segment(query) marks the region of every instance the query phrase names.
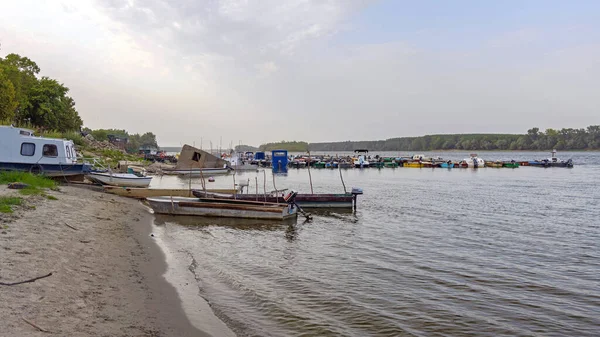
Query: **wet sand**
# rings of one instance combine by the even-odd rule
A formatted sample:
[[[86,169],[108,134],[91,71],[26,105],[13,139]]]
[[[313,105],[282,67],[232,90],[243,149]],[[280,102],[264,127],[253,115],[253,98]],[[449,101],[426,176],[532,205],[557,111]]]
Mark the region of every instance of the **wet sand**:
[[[52,200],[39,196],[25,197],[24,205],[16,207],[14,214],[0,214],[0,282],[9,283],[21,281],[52,273],[52,275],[32,282],[11,286],[0,285],[0,336],[209,336],[209,334],[192,325],[184,312],[176,290],[163,276],[167,270],[164,255],[150,234],[153,217],[143,205],[135,200],[109,195],[79,187],[64,186],[58,191],[49,191],[59,200]],[[210,322],[213,318],[212,313],[205,310],[200,321]],[[0,197],[18,193],[1,186]]]

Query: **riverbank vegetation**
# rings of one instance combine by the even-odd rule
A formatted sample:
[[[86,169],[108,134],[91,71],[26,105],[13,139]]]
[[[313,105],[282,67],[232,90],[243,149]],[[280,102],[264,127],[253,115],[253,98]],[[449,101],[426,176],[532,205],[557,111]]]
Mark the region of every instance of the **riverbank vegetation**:
[[[554,149],[561,150],[600,150],[600,125],[591,125],[584,129],[563,128],[559,130],[555,129],[548,129],[541,131],[537,128],[529,129],[526,134],[452,134],[430,135],[415,137],[409,137],[391,138],[386,140],[370,141],[356,141],[313,143],[308,145],[311,151],[351,151],[364,148],[373,151],[422,151],[445,150],[550,150]]]
[[[44,193],[48,190],[57,190],[57,185],[56,181],[41,175],[34,175],[28,172],[16,171],[0,171],[0,185],[7,185],[13,183],[20,183],[25,184],[23,188],[19,189],[19,193],[23,195],[40,195],[55,200],[56,198],[48,196]]]

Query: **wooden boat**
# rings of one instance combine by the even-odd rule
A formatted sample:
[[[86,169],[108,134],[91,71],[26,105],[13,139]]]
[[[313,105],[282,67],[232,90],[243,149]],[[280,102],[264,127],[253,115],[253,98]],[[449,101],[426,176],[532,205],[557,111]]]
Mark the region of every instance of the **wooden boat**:
[[[292,204],[282,204],[263,202],[235,200],[229,199],[199,198],[171,197],[159,197],[147,198],[148,203],[155,213],[161,214],[180,215],[189,215],[211,217],[241,218],[248,219],[258,219],[283,220],[297,217],[297,207]]]
[[[148,187],[153,177],[139,176],[135,174],[127,173],[94,172],[92,172],[87,175],[87,178],[91,180],[99,183],[103,185],[107,185],[129,187]]]
[[[347,208],[351,209],[356,203],[356,196],[362,193],[357,191],[356,193],[334,194],[296,194],[295,201],[301,208]],[[283,195],[277,196],[273,195],[255,194],[228,194],[230,195],[207,192],[200,190],[193,190],[193,195],[199,198],[207,198],[230,199],[252,201],[264,201],[274,203],[284,202],[284,198]]]
[[[513,161],[507,161],[503,162],[503,167],[508,168],[517,168],[521,165],[517,162]]]
[[[183,197],[193,197],[191,190],[187,189],[163,189],[141,188],[124,187],[110,186],[104,186],[104,191],[108,193],[131,198],[144,199],[150,197],[166,196]],[[239,190],[233,189],[207,189],[207,192],[216,193],[230,194],[234,194],[239,192]]]

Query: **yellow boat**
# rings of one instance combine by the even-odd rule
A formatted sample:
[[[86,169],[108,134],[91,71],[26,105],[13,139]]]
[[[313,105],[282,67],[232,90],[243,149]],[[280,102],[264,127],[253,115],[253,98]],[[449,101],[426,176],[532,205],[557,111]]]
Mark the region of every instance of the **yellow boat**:
[[[415,168],[419,168],[423,167],[423,164],[420,162],[405,162],[404,164],[403,162],[403,167]]]
[[[144,199],[150,197],[166,196],[187,197],[195,197],[189,189],[163,189],[141,188],[135,188],[111,186],[104,186],[104,191],[107,193],[128,197],[140,199]],[[234,194],[239,193],[239,190],[233,189],[208,189],[205,191],[213,193],[230,194]]]

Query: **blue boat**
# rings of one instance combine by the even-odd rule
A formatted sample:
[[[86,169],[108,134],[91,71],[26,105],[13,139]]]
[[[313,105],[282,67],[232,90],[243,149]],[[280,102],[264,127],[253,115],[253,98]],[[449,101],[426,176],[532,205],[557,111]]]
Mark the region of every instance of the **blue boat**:
[[[32,130],[24,129],[11,126],[0,126],[0,170],[9,170],[29,172],[35,174],[42,174],[51,177],[66,177],[83,176],[91,171],[91,165],[84,163],[79,163],[78,161],[73,142],[71,140],[37,137]]]
[[[444,168],[454,168],[454,165],[456,164],[449,162],[444,162],[440,164],[439,163],[439,167]]]

